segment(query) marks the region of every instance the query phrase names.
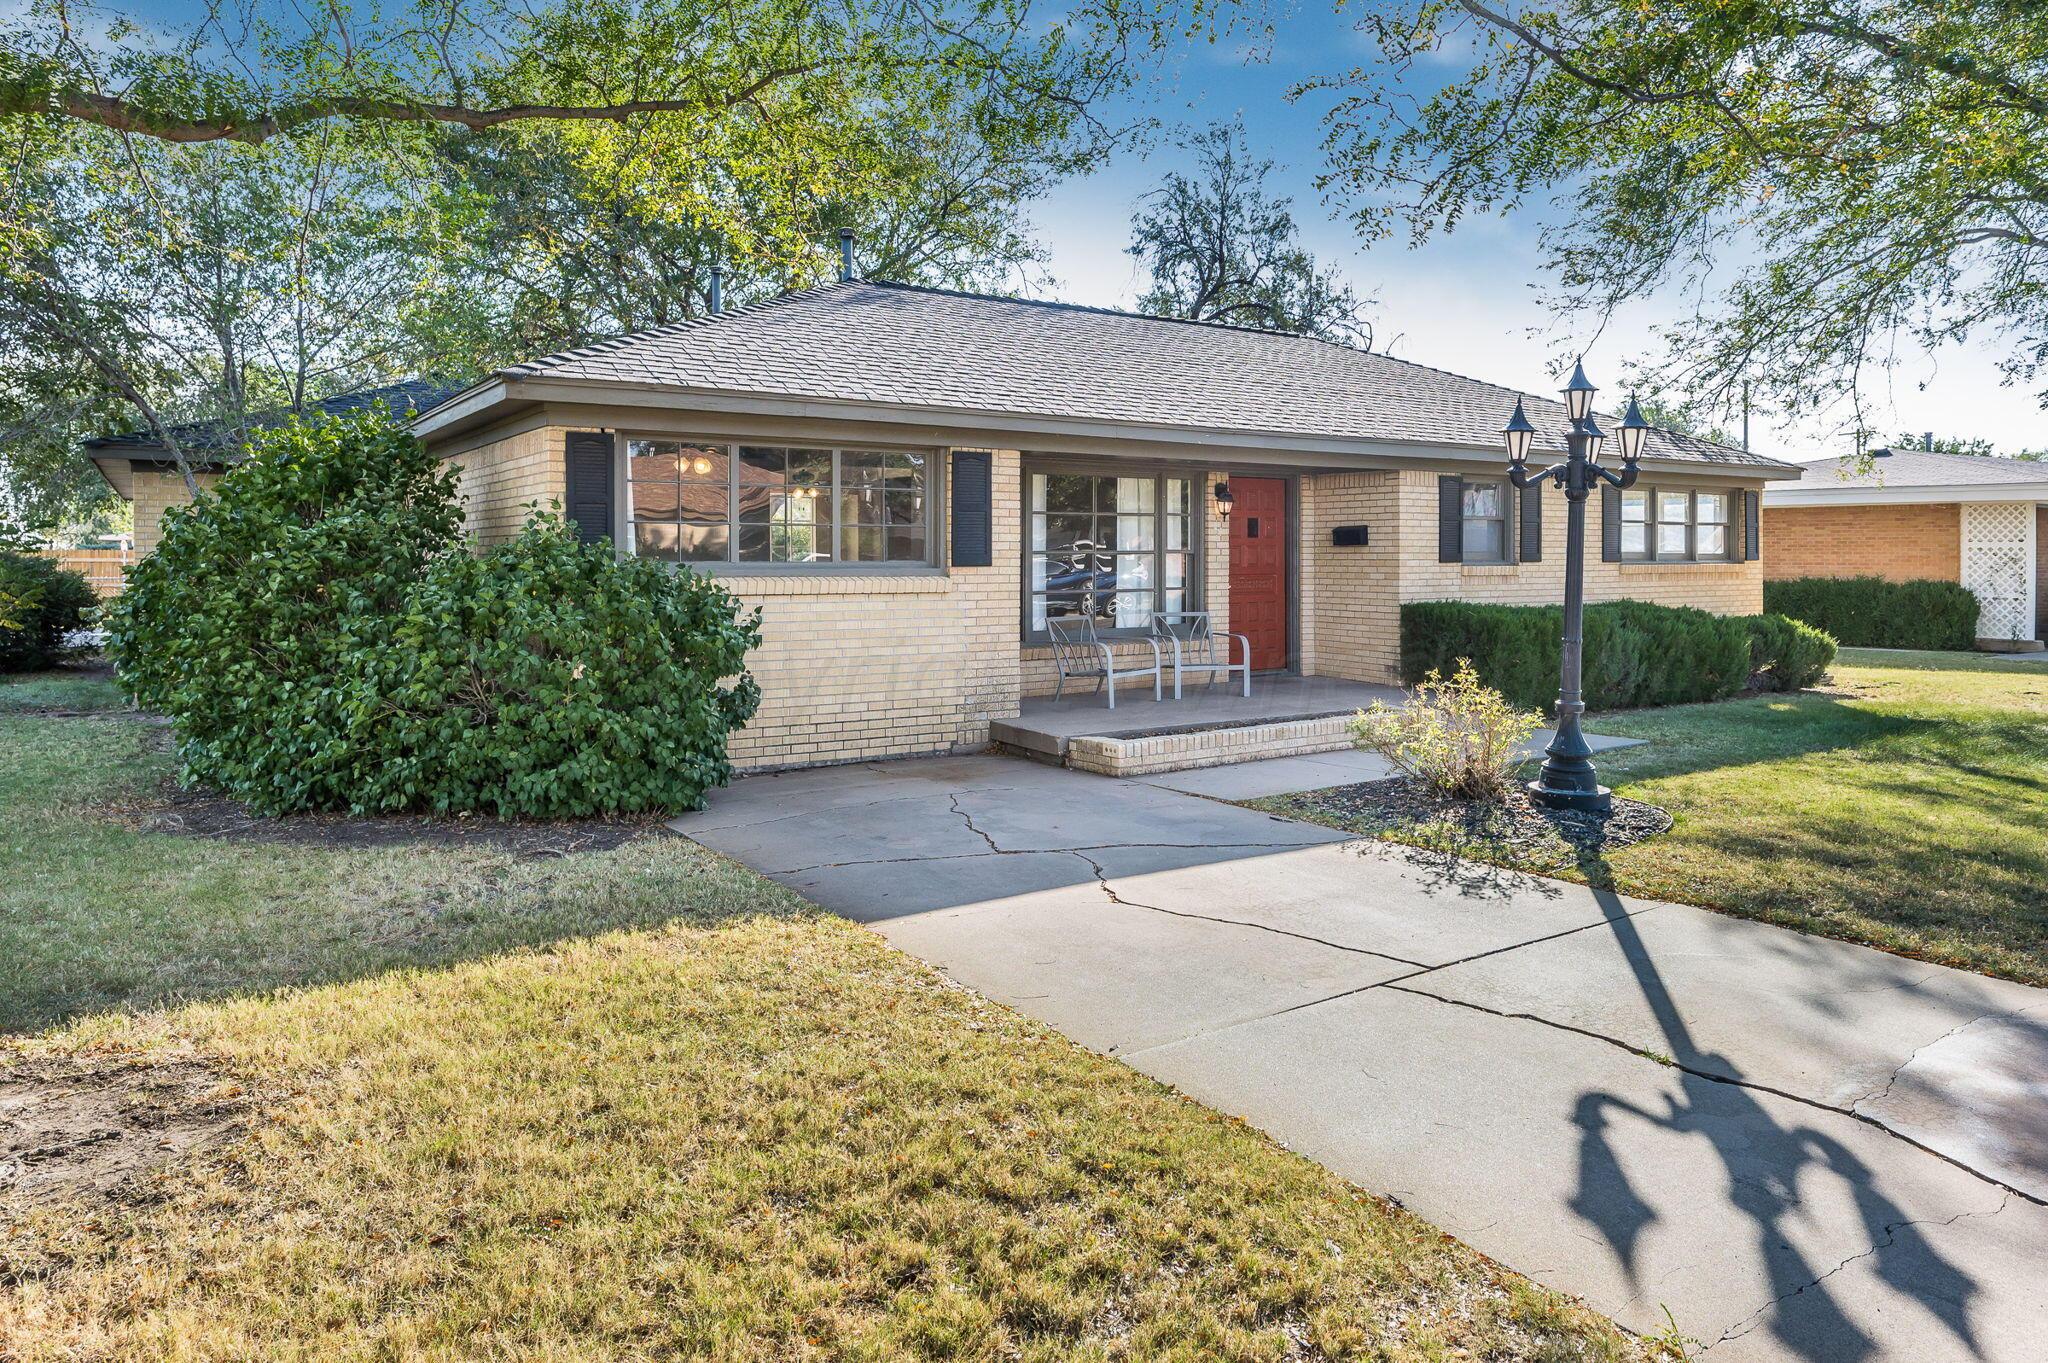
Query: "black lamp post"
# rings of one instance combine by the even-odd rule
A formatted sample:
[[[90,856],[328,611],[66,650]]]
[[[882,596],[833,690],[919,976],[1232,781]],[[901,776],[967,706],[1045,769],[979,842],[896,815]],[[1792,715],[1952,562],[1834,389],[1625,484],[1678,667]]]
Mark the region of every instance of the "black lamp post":
[[[1535,431],[1519,399],[1503,433],[1510,462],[1509,478],[1519,489],[1538,488],[1546,478],[1564,491],[1568,501],[1565,592],[1560,687],[1555,735],[1538,778],[1527,786],[1532,798],[1545,805],[1605,814],[1611,809],[1611,792],[1598,782],[1580,720],[1585,708],[1582,691],[1585,503],[1600,480],[1625,489],[1637,481],[1639,456],[1649,427],[1633,397],[1619,429],[1623,467],[1619,474],[1598,463],[1605,437],[1592,416],[1593,386],[1580,364],[1563,392],[1569,423],[1566,461],[1532,473],[1526,463]]]

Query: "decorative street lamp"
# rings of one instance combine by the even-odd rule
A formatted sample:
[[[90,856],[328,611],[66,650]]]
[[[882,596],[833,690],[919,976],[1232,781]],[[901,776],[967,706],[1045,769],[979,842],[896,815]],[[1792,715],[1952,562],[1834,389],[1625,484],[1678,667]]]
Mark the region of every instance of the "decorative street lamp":
[[[1518,489],[1538,488],[1546,478],[1563,490],[1568,500],[1565,591],[1560,686],[1555,737],[1548,747],[1540,776],[1526,787],[1532,798],[1544,805],[1606,814],[1611,808],[1611,792],[1598,782],[1580,720],[1585,708],[1582,689],[1585,503],[1600,480],[1625,489],[1635,483],[1644,440],[1650,427],[1633,397],[1619,429],[1622,469],[1619,473],[1598,463],[1605,436],[1592,415],[1593,386],[1579,363],[1564,392],[1569,428],[1566,461],[1533,473],[1526,461],[1535,432],[1519,399],[1503,433],[1510,462],[1509,477]]]

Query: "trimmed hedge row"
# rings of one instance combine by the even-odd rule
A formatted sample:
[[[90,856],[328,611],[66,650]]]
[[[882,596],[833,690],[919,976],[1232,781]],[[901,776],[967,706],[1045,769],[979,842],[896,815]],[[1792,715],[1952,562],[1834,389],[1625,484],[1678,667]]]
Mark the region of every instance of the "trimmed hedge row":
[[[1813,684],[1834,658],[1835,642],[1819,630],[1778,616],[1724,617],[1693,608],[1621,600],[1586,607],[1584,661],[1586,703],[1591,711],[1721,700],[1751,686],[1789,691]],[[1450,676],[1461,658],[1470,659],[1482,679],[1517,705],[1550,712],[1557,696],[1563,616],[1559,607],[1506,606],[1453,601],[1407,603],[1402,609],[1401,663],[1404,681],[1415,686],[1431,669]]]
[[[1809,577],[1764,582],[1765,610],[1804,620],[1830,634],[1844,645],[1939,650],[1968,650],[1974,646],[1980,606],[1973,594],[1958,583],[1934,580],[1891,581],[1873,576],[1842,578]]]

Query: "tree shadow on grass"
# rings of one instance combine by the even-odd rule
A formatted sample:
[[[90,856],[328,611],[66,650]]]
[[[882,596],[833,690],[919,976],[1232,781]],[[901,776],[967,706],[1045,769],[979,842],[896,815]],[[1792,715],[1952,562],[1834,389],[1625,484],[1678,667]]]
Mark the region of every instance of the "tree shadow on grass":
[[[1753,1229],[1753,1245],[1772,1294],[1763,1306],[1708,1345],[1766,1328],[1792,1357],[1828,1363],[1852,1363],[1876,1353],[1880,1342],[1849,1318],[1830,1279],[1841,1264],[1815,1261],[1793,1241],[1813,1202],[1824,1193],[1848,1192],[1878,1276],[1931,1317],[1973,1356],[1978,1348],[1968,1309],[1981,1289],[1967,1272],[1943,1258],[1920,1232],[1911,1216],[1878,1187],[1872,1170],[1846,1145],[1816,1125],[1787,1119],[1788,1103],[1769,1104],[1752,1089],[1705,1075],[1741,1078],[1730,1058],[1697,1045],[1635,924],[1611,890],[1595,888],[1606,918],[1664,1039],[1664,1050],[1678,1070],[1678,1089],[1659,1110],[1606,1092],[1587,1092],[1575,1104],[1572,1119],[1580,1134],[1577,1184],[1569,1205],[1613,1248],[1634,1286],[1641,1287],[1638,1252],[1641,1235],[1660,1217],[1653,1203],[1631,1181],[1614,1145],[1619,1129],[1632,1122],[1706,1143],[1723,1168],[1726,1201]],[[1613,877],[1594,855],[1582,869],[1596,888]]]

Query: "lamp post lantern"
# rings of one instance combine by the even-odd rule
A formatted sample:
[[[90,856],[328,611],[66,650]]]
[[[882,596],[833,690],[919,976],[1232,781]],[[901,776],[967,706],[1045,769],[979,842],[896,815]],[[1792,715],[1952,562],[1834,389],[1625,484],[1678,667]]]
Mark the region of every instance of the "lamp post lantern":
[[[1618,473],[1598,462],[1606,437],[1592,415],[1594,388],[1580,364],[1563,392],[1569,425],[1566,461],[1532,472],[1526,462],[1536,432],[1519,399],[1503,433],[1509,459],[1509,477],[1517,488],[1539,492],[1545,479],[1563,490],[1568,502],[1565,583],[1560,684],[1555,734],[1538,778],[1527,786],[1531,798],[1545,805],[1604,814],[1611,809],[1611,792],[1599,784],[1580,722],[1584,711],[1583,690],[1584,539],[1587,499],[1602,481],[1624,489],[1636,482],[1640,455],[1649,426],[1633,397],[1618,431],[1623,466]]]

